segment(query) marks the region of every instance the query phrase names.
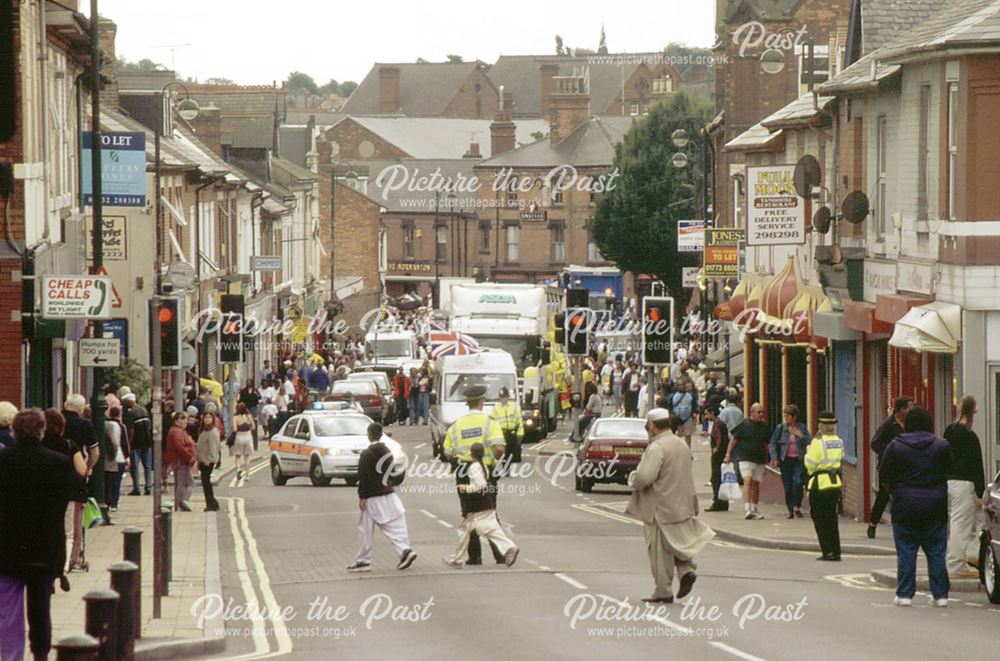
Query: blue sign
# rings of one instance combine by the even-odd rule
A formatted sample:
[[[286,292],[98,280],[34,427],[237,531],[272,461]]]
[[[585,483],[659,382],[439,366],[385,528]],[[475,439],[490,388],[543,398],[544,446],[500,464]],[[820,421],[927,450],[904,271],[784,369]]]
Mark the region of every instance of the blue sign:
[[[125,207],[144,207],[146,203],[146,169],[145,132],[106,132],[101,134],[102,151],[101,155],[102,171],[102,198],[104,206]],[[83,132],[83,155],[81,164],[83,181],[84,201],[85,205],[92,205],[93,200],[92,187],[92,132]]]
[[[102,322],[102,330],[104,338],[114,338],[119,340],[121,349],[122,359],[128,358],[128,319],[111,319]]]

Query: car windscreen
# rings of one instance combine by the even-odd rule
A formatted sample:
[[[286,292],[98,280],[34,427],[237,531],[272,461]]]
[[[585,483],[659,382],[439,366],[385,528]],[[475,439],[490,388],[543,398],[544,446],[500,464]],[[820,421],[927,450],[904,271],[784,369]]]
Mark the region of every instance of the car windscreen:
[[[645,429],[645,419],[630,419],[614,418],[595,421],[590,432],[590,439],[625,439],[648,440],[648,435]]]
[[[334,383],[332,390],[332,394],[342,394],[350,392],[355,395],[372,395],[376,394],[376,387],[373,381],[359,380],[342,380]]]
[[[387,377],[381,373],[364,372],[362,373],[353,373],[347,376],[349,381],[369,381],[377,384],[380,388],[387,389],[389,384]]]
[[[407,339],[379,339],[366,341],[366,352],[374,354],[377,357],[412,357],[412,349],[411,342]]]
[[[371,421],[366,417],[358,415],[338,415],[334,416],[314,417],[313,423],[315,434],[322,437],[341,436],[365,436]]]
[[[464,389],[473,386],[484,386],[486,390],[486,401],[497,401],[499,397],[499,392],[502,387],[506,387],[512,395],[515,391],[516,383],[515,374],[494,374],[466,373],[464,374],[449,374],[445,376],[444,385],[444,401],[451,402],[460,402],[465,401]]]

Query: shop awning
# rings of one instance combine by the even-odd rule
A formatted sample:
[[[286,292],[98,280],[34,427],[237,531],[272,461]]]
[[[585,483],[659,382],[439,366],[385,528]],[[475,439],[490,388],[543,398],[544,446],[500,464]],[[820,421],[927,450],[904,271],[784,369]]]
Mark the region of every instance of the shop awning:
[[[961,308],[955,304],[939,302],[932,302],[911,308],[904,316],[897,321],[889,343],[893,347],[921,352],[953,354],[957,352],[958,339],[961,335]]]

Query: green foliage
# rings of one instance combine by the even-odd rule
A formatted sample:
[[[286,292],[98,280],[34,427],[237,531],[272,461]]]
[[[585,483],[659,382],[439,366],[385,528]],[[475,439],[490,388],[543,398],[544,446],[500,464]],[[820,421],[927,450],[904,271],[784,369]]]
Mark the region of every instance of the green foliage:
[[[118,72],[127,72],[131,73],[140,72],[149,72],[161,70],[165,70],[166,67],[147,58],[142,59],[137,62],[132,62],[128,61],[122,57],[118,57],[116,63]]]
[[[358,83],[355,81],[346,81],[340,84],[340,89],[339,94],[345,99],[349,97],[358,86]]]
[[[654,275],[664,282],[680,305],[686,305],[689,293],[682,287],[682,267],[700,265],[700,255],[696,253],[678,253],[677,248],[677,220],[701,217],[691,193],[694,173],[693,164],[681,170],[671,166],[671,156],[679,150],[672,144],[671,134],[682,127],[692,140],[685,150],[692,161],[700,158],[702,137],[699,132],[712,117],[712,108],[703,101],[682,91],[674,94],[651,108],[648,116],[636,122],[616,149],[614,165],[621,173],[614,189],[599,196],[591,223],[594,239],[601,253],[623,270]]]
[[[530,134],[533,140],[538,141],[542,140],[547,138],[549,134],[547,132],[539,131],[535,131]]]
[[[123,361],[120,367],[107,369],[105,373],[106,382],[112,384],[117,388],[127,385],[136,396],[139,402],[145,402],[149,400],[151,392],[151,372],[149,368],[135,359],[128,358]]]
[[[446,55],[448,62],[453,63],[461,63],[464,61],[461,55],[450,54]]]
[[[663,53],[674,65],[682,75],[686,75],[687,71],[694,65],[699,63],[707,65],[707,76],[709,81],[714,80],[714,54],[711,48],[692,47],[672,41],[663,49]]]
[[[289,94],[295,94],[303,93],[307,94],[318,94],[318,87],[313,78],[307,74],[300,72],[291,72],[288,76],[286,83],[286,88]]]
[[[557,34],[555,37],[555,55],[562,55],[566,54],[563,40],[561,36]]]
[[[227,86],[236,85],[235,81],[227,78],[219,77],[211,77],[205,80],[204,84],[209,85]]]

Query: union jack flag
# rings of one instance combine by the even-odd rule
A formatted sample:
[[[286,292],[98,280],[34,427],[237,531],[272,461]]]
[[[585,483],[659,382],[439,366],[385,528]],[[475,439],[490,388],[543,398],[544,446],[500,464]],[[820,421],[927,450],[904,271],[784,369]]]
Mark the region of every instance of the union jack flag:
[[[430,333],[430,357],[434,360],[442,356],[451,355],[466,355],[480,352],[484,350],[474,337],[458,332],[445,329],[439,324],[432,322]]]

